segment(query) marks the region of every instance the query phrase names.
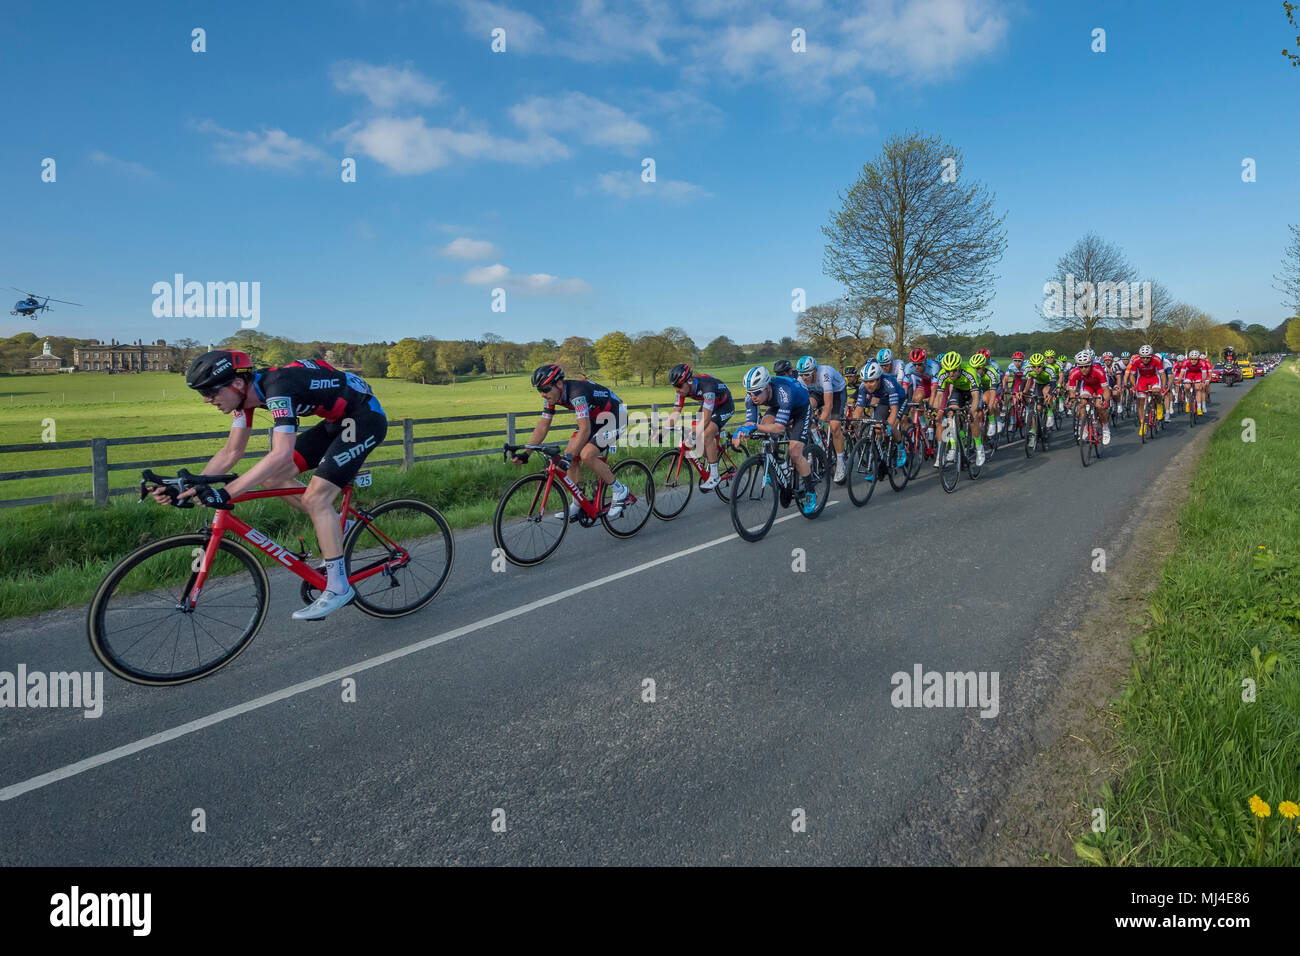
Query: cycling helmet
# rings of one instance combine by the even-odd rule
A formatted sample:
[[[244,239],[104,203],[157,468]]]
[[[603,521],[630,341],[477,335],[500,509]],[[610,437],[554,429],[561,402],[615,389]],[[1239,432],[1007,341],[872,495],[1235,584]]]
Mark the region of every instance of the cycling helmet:
[[[1106,350],[1101,357],[1103,361],[1108,360],[1113,360],[1114,356],[1112,352]]]
[[[858,370],[856,366],[849,365],[844,368],[843,373],[846,378],[854,377],[858,377]]]
[[[941,359],[940,364],[941,370],[951,372],[960,368],[962,361],[960,354],[954,351],[951,351],[944,354]]]
[[[1024,351],[1015,351],[1012,356],[1012,361],[1024,361],[1026,357]]]
[[[970,357],[970,366],[975,369],[982,369],[988,366],[988,360],[982,351],[977,351]]]
[[[883,374],[881,366],[879,362],[874,361],[867,367],[864,378],[867,382],[879,380]]]
[[[1045,365],[1045,356],[1041,353],[1033,353],[1028,360],[1029,364],[1033,367],[1040,367]]]
[[[669,378],[670,382],[674,387],[678,387],[691,376],[691,367],[687,364],[678,364],[673,366],[669,373]]]
[[[912,350],[909,357],[912,363],[919,365],[925,362],[927,357],[926,349],[917,347]]]
[[[794,369],[790,361],[785,358],[774,363],[773,369],[773,373],[778,376],[789,377],[793,374]]]
[[[203,391],[214,390],[230,383],[240,371],[250,371],[253,367],[249,355],[245,352],[237,350],[215,350],[204,353],[193,360],[186,374],[186,384],[192,389]]]
[[[1148,344],[1143,344],[1139,350],[1139,356],[1146,358],[1147,357],[1151,357],[1154,353],[1153,347]]]
[[[1090,350],[1085,348],[1074,355],[1074,362],[1076,366],[1081,366],[1086,367],[1091,365],[1093,360],[1092,355]]]
[[[893,356],[892,350],[888,348],[881,348],[876,355],[876,361],[887,368],[892,362]]]
[[[796,368],[798,374],[802,375],[815,372],[817,367],[817,363],[814,357],[810,355],[804,355],[798,360]]]
[[[747,392],[759,392],[766,388],[770,382],[771,377],[767,369],[762,366],[756,366],[749,369],[745,375],[744,380],[744,387]]]
[[[1052,362],[1056,358],[1056,354],[1055,349],[1050,349],[1045,350],[1043,354],[1045,358],[1048,362]]]
[[[1200,355],[1199,350],[1193,349],[1187,353],[1187,358],[1193,360],[1199,359]]]
[[[547,364],[538,367],[532,374],[532,386],[537,389],[548,388],[564,378],[563,369],[557,364]]]
[[[1131,353],[1127,351],[1122,351],[1120,355],[1120,359],[1127,359],[1131,357]]]
[[[990,359],[991,355],[990,350],[986,348],[982,348],[977,351],[987,360]]]

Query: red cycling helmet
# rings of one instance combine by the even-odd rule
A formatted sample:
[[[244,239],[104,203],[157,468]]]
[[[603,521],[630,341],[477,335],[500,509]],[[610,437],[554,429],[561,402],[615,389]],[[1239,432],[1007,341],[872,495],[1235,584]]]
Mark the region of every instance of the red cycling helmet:
[[[1023,361],[1025,358],[1025,354],[1021,351],[1015,351],[1012,356],[1013,361]]]
[[[925,349],[921,348],[914,348],[910,353],[909,357],[912,363],[917,364],[923,363],[927,357],[927,353]]]
[[[990,350],[986,348],[978,349],[978,354],[983,355],[986,359],[991,357]]]

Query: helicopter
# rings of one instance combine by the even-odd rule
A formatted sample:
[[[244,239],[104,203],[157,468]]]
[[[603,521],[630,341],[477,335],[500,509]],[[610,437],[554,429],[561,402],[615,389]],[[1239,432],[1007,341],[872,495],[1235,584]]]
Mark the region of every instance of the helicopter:
[[[52,301],[81,307],[81,304],[64,300],[55,299],[49,296],[45,296],[42,301],[36,294],[25,291],[16,287],[9,287],[23,294],[25,298],[17,301],[11,315],[18,315],[34,317],[38,312],[52,310],[48,303]]]

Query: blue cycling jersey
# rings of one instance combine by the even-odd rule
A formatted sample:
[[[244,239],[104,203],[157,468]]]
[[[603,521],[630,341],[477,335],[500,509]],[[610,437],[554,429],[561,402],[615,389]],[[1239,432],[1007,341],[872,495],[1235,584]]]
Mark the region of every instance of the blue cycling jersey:
[[[906,393],[904,388],[892,374],[882,374],[880,379],[881,385],[874,393],[867,390],[865,381],[858,389],[856,400],[857,405],[864,408],[871,404],[875,404],[874,399],[879,398],[881,404],[886,404],[891,407],[899,406],[906,401]]]
[[[774,413],[775,423],[785,426],[789,424],[793,412],[809,405],[809,391],[800,381],[775,375],[770,381],[771,394],[764,413]],[[753,398],[746,395],[746,424],[757,424],[759,419],[758,407]]]

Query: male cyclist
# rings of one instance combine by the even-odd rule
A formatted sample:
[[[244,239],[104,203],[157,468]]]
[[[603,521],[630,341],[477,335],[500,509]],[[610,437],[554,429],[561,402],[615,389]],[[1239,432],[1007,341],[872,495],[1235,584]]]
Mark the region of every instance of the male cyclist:
[[[670,427],[689,397],[701,403],[701,417],[695,422],[693,435],[687,446],[695,450],[696,457],[702,447],[710,469],[709,477],[700,483],[700,491],[710,491],[720,483],[718,467],[719,450],[717,438],[722,428],[735,411],[734,400],[728,386],[712,376],[694,373],[688,364],[677,364],[669,371],[669,380],[677,392],[677,402],[666,423]]]
[[[530,381],[545,401],[541,416],[527,444],[537,445],[541,443],[550,429],[556,406],[562,406],[575,412],[576,428],[566,446],[566,456],[571,462],[567,474],[576,484],[580,484],[581,465],[585,464],[613,491],[613,498],[608,513],[612,519],[621,516],[630,490],[616,479],[606,460],[608,453],[617,448],[617,439],[625,425],[625,411],[619,398],[608,388],[587,380],[568,381],[560,365],[548,364],[536,368]],[[568,518],[574,522],[582,511],[576,499],[570,503]],[[531,453],[524,451],[511,458],[519,466],[526,462]]]
[[[817,411],[821,422],[827,426],[831,436],[836,456],[836,464],[833,481],[838,484],[845,482],[844,439],[841,422],[847,403],[847,387],[843,376],[831,366],[818,364],[812,355],[804,355],[797,361],[796,370],[800,380],[809,393],[811,401],[817,405]]]
[[[1125,373],[1125,385],[1134,388],[1137,395],[1139,416],[1139,434],[1145,434],[1145,407],[1148,391],[1156,393],[1158,403],[1160,392],[1167,390],[1167,377],[1161,360],[1155,356],[1154,351],[1148,343],[1140,347],[1138,354],[1133,357]],[[1156,412],[1158,418],[1164,419],[1164,404],[1159,402]]]
[[[1055,386],[1054,374],[1043,353],[1033,353],[1028,360],[1029,367],[1026,376],[1028,387],[1037,390],[1038,395],[1047,411],[1045,425],[1050,428],[1053,422],[1052,403],[1052,397]]]
[[[894,437],[897,445],[897,468],[906,465],[906,449],[900,425],[900,409],[906,398],[905,389],[892,374],[884,373],[879,362],[873,361],[867,368],[862,386],[857,392],[856,407],[852,412],[852,417],[863,418],[868,407],[873,409],[873,421],[885,421]],[[874,480],[875,475],[868,475],[866,480]]]
[[[1083,401],[1091,401],[1097,408],[1102,425],[1102,445],[1110,444],[1109,415],[1110,392],[1106,372],[1099,366],[1094,364],[1090,349],[1085,348],[1076,354],[1073,367],[1067,381],[1067,388],[1077,393],[1078,409],[1074,414],[1076,421],[1076,434],[1079,429],[1077,423],[1083,420],[1081,410]]]
[[[1194,392],[1192,400],[1197,403],[1195,407],[1201,415],[1205,413],[1205,403],[1210,383],[1210,376],[1211,364],[1195,349],[1191,349],[1188,353],[1182,369],[1183,380],[1191,384]]]
[[[1017,350],[1013,352],[1012,359],[1007,368],[1003,373],[1001,384],[1004,394],[1010,395],[1011,399],[1010,409],[1014,410],[1018,404],[1023,401],[1027,370],[1025,362],[1025,352]]]
[[[951,350],[940,359],[940,374],[936,381],[936,395],[941,405],[946,409],[971,408],[971,427],[975,437],[976,449],[976,464],[982,466],[984,462],[983,438],[977,416],[981,410],[982,376],[974,367],[963,363],[959,353]],[[940,415],[938,420],[937,443],[940,449],[935,458],[935,467],[940,467],[943,454],[946,416]],[[955,438],[953,443],[947,450],[947,461],[952,462],[956,456]]]
[[[902,359],[895,359],[890,348],[885,347],[880,349],[877,353],[875,360],[881,367],[882,374],[890,375],[896,380],[901,382],[904,373],[905,365]]]
[[[928,402],[937,410],[937,399],[932,397],[935,391],[934,382],[940,371],[938,362],[928,357],[925,348],[913,348],[909,356],[910,362],[905,365],[903,375],[900,381],[908,391],[913,402],[917,407],[913,413],[913,423],[919,425],[920,419],[919,406]],[[934,429],[927,423],[927,439],[934,441]]]
[[[995,428],[1000,432],[1005,426],[997,414],[997,403],[1002,383],[1002,374],[999,365],[992,360],[990,350],[986,348],[982,348],[976,353],[984,359],[984,368],[987,378],[983,395],[983,401],[985,408],[989,409],[987,428],[987,435],[992,437]]]
[[[364,379],[320,361],[303,359],[255,372],[248,354],[237,350],[213,350],[194,358],[186,375],[187,386],[198,391],[205,401],[233,418],[226,444],[203,469],[205,474],[225,474],[244,456],[250,436],[254,409],[267,408],[273,421],[270,453],[225,487],[188,489],[178,499],[194,496],[207,507],[228,509],[230,500],[260,485],[269,488],[301,487],[295,476],[310,469],[316,469],[303,495],[287,496],[282,500],[310,516],[324,561],[327,586],[314,603],[291,614],[294,620],[319,620],[351,601],[356,593],[348,582],[343,556],[343,528],[332,503],[345,486],[353,480],[369,452],[384,439],[388,425],[386,414]],[[324,420],[298,434],[299,416],[317,416]],[[153,497],[163,504],[171,500],[160,486]]]
[[[733,446],[739,449],[741,441],[754,431],[777,435],[786,434],[789,439],[788,449],[789,457],[804,486],[802,509],[805,514],[814,514],[817,508],[816,487],[808,460],[803,453],[804,447],[811,439],[811,420],[809,389],[797,380],[781,376],[771,376],[763,366],[755,366],[748,370],[744,378],[746,393],[746,422],[738,429],[732,440]],[[767,406],[760,416],[759,405]]]

